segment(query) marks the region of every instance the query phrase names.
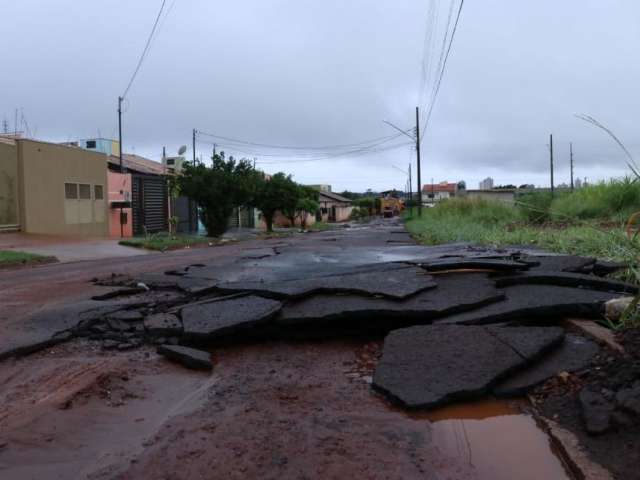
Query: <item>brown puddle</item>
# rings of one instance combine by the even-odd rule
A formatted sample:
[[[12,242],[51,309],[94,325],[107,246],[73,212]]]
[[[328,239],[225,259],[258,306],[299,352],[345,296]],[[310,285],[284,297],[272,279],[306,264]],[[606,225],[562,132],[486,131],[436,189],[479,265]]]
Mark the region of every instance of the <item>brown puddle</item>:
[[[456,458],[473,469],[477,474],[477,479],[488,480],[538,480],[543,479],[558,480],[571,479],[554,450],[547,435],[537,425],[533,417],[522,412],[518,403],[492,400],[451,406],[426,413],[413,413],[409,416],[415,420],[432,422],[432,442],[443,455]]]

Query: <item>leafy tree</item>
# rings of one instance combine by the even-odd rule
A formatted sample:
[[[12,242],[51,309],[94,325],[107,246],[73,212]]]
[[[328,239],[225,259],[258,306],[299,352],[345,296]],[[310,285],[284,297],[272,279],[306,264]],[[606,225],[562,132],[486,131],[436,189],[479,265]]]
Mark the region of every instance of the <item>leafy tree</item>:
[[[213,163],[210,168],[202,164],[197,165],[185,164],[182,174],[177,180],[180,192],[195,201],[200,208],[200,216],[209,236],[220,236],[227,230],[228,220],[232,213],[234,208],[251,204],[255,192],[258,174],[253,168],[250,162],[246,160],[237,161],[231,157],[225,161],[224,151],[212,157]]]
[[[262,213],[264,217],[268,232],[273,232],[273,220],[277,211],[295,210],[295,207],[299,198],[299,186],[288,176],[280,172],[269,178],[263,175],[257,183],[253,205],[258,208]]]
[[[300,219],[300,226],[303,231],[306,227],[306,218],[308,214],[314,214],[319,209],[318,192],[312,188],[303,186],[300,186],[301,194],[302,194],[298,201],[296,206],[297,214]]]

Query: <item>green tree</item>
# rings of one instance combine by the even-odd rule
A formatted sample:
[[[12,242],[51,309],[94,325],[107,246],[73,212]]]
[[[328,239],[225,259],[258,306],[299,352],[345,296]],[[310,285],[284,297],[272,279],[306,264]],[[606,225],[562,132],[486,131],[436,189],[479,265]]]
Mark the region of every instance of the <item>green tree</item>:
[[[258,181],[253,204],[261,211],[264,217],[268,232],[273,232],[273,220],[277,211],[284,212],[294,210],[300,195],[299,186],[288,176],[280,172],[268,178],[264,176]]]
[[[212,157],[213,163],[211,167],[200,164],[195,166],[190,164],[185,165],[182,174],[177,180],[181,193],[187,196],[197,203],[200,208],[200,216],[209,236],[220,236],[227,230],[228,220],[232,213],[234,208],[251,204],[255,192],[258,175],[248,160],[235,161],[231,156],[227,161],[223,152]]]
[[[300,219],[300,226],[303,231],[306,227],[306,218],[308,214],[314,214],[319,208],[318,191],[310,187],[304,186],[300,186],[301,196],[298,200],[296,207],[297,213]]]

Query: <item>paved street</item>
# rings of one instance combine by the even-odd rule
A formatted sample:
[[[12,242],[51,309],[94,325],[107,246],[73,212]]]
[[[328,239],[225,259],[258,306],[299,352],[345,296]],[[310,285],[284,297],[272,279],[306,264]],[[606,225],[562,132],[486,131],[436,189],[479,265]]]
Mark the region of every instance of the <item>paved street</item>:
[[[0,478],[152,478],[449,478],[456,479],[569,478],[522,401],[490,400],[419,414],[407,412],[386,398],[385,389],[424,389],[409,376],[407,387],[398,384],[392,355],[385,364],[384,379],[375,377],[387,330],[469,311],[503,315],[512,307],[485,272],[503,270],[508,277],[530,265],[510,260],[509,253],[452,244],[434,248],[415,245],[399,222],[392,220],[330,231],[158,254],[50,265],[0,273],[2,356],[18,355],[0,362]],[[111,328],[130,328],[110,313],[132,322],[156,312],[170,316],[182,308],[178,342],[189,345],[211,340],[213,373],[194,372],[166,361],[155,352],[153,341],[170,342],[172,338],[139,341],[135,332],[120,334]],[[261,321],[255,305],[268,303],[282,309],[273,323]],[[541,337],[526,348],[543,350],[562,339],[562,329],[555,329],[547,341]],[[528,360],[498,342],[508,368]],[[584,295],[584,289],[571,288],[562,296]],[[520,470],[522,458],[534,459],[525,473]],[[152,290],[129,289],[144,281]],[[495,374],[480,365],[479,377]],[[371,387],[376,382],[386,382],[377,394]],[[480,325],[471,336],[488,335]],[[176,327],[161,326],[169,338]],[[107,292],[107,301],[90,300]],[[606,294],[593,291],[594,298],[608,298]],[[447,274],[452,269],[463,269],[461,274]],[[236,336],[218,338],[223,331]]]

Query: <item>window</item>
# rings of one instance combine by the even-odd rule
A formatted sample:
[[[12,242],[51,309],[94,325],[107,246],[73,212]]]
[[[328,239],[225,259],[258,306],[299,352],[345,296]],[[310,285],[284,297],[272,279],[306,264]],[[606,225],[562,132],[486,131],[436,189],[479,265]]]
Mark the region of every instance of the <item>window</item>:
[[[79,198],[84,200],[85,199],[91,199],[91,189],[89,184],[80,184],[79,187]]]
[[[77,199],[78,197],[78,185],[74,183],[65,183],[65,198],[68,199]]]
[[[175,165],[175,159],[173,158],[167,158],[166,160],[166,164],[169,165]]]
[[[95,149],[96,147],[96,141],[94,140],[90,140],[86,141],[86,148],[89,149]]]
[[[94,199],[97,200],[102,200],[104,199],[103,192],[103,186],[101,185],[95,185],[94,188]]]

